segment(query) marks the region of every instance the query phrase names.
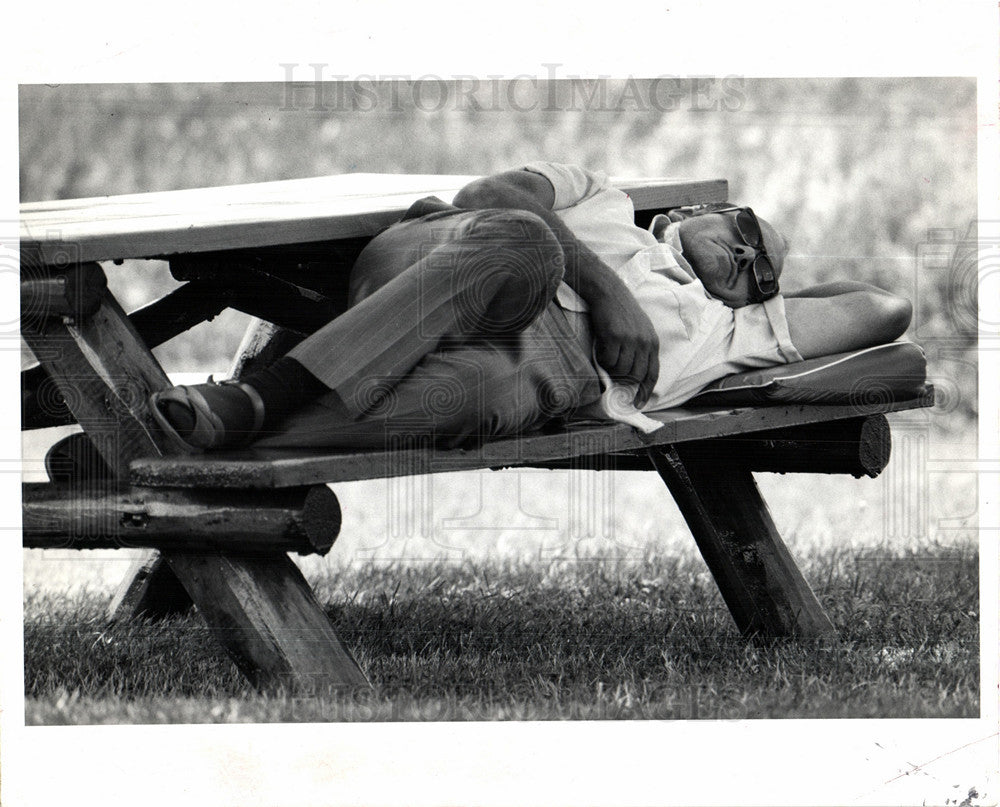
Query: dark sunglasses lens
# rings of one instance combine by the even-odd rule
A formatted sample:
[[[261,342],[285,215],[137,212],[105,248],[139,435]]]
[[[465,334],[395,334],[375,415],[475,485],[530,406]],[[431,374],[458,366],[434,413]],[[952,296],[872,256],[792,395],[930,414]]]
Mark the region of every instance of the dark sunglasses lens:
[[[753,267],[754,278],[761,293],[766,295],[770,295],[776,292],[778,287],[778,280],[773,266],[767,256],[763,255],[759,255],[755,261]]]
[[[736,222],[738,230],[748,245],[754,248],[759,248],[762,244],[762,234],[757,220],[754,214],[746,210],[740,210],[736,217]]]

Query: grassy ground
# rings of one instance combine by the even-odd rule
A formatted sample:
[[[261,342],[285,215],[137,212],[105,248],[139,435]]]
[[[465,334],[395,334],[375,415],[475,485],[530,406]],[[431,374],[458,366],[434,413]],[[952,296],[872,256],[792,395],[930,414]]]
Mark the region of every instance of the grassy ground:
[[[374,691],[308,699],[254,694],[216,646],[197,616],[109,627],[104,620],[105,596],[86,592],[69,597],[46,593],[28,594],[25,606],[26,721],[30,724],[333,721],[763,718],[770,717],[967,717],[979,714],[978,559],[974,548],[950,546],[905,553],[825,551],[805,560],[804,571],[840,632],[839,640],[818,644],[747,644],[739,637],[705,568],[698,559],[651,555],[640,561],[479,562],[357,565],[310,579],[338,630],[373,683]]]

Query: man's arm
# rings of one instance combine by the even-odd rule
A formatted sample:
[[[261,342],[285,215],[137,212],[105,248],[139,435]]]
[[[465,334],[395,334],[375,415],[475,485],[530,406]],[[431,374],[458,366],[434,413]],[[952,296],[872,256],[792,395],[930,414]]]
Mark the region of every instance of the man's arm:
[[[595,355],[598,362],[614,379],[639,384],[635,402],[640,408],[650,396],[659,372],[658,338],[648,317],[617,275],[591,250],[578,240],[553,210],[555,192],[549,180],[537,173],[525,170],[513,170],[474,181],[455,194],[453,205],[469,209],[506,208],[524,210],[534,213],[544,220],[560,241],[566,260],[564,280],[587,303],[595,342]]]
[[[909,326],[912,314],[912,306],[908,300],[868,284],[855,281],[837,281],[807,288],[800,291],[784,294],[786,315],[791,340],[804,359],[864,348],[893,341],[901,336]]]
[[[475,180],[458,191],[453,200],[454,206],[469,209],[506,208],[523,209],[518,206],[524,204],[537,207],[546,212],[551,212],[555,201],[555,192],[551,183],[542,175],[530,170],[512,170]]]

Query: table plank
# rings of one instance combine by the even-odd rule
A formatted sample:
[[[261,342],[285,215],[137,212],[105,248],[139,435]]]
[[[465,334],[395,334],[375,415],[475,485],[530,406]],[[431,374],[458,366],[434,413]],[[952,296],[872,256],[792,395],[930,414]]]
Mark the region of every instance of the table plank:
[[[265,488],[503,467],[513,467],[569,457],[582,457],[791,426],[931,406],[934,392],[930,388],[922,397],[881,405],[868,411],[853,405],[797,405],[719,409],[674,409],[648,414],[665,425],[651,435],[643,435],[627,425],[585,424],[556,433],[498,439],[475,449],[432,450],[425,448],[406,448],[405,436],[401,436],[400,448],[386,451],[357,450],[247,450],[168,459],[140,458],[130,464],[131,484],[148,486]]]
[[[21,204],[21,247],[23,259],[37,263],[53,263],[66,260],[91,261],[149,257],[303,243],[370,236],[397,220],[411,203],[430,194],[449,202],[457,191],[475,177],[463,175],[406,175],[361,173],[231,186],[32,203]],[[725,180],[691,180],[660,178],[613,178],[614,185],[629,193],[637,210],[725,200],[729,189]]]

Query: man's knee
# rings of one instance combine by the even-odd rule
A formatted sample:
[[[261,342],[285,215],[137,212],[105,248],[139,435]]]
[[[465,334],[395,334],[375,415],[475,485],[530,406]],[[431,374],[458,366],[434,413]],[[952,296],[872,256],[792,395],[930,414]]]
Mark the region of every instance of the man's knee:
[[[463,289],[464,308],[475,313],[476,330],[487,333],[514,333],[521,330],[537,317],[554,296],[563,276],[565,262],[563,252],[555,235],[542,218],[528,211],[506,210],[487,210],[470,220],[461,237],[462,252],[455,280]]]
[[[459,233],[459,240],[477,250],[494,250],[501,260],[494,262],[477,262],[476,267],[484,271],[505,272],[509,275],[525,274],[536,280],[543,280],[547,286],[562,279],[564,268],[564,257],[559,241],[547,223],[538,215],[528,211],[491,209],[478,212],[464,224]],[[512,250],[514,257],[509,256],[506,250]]]

